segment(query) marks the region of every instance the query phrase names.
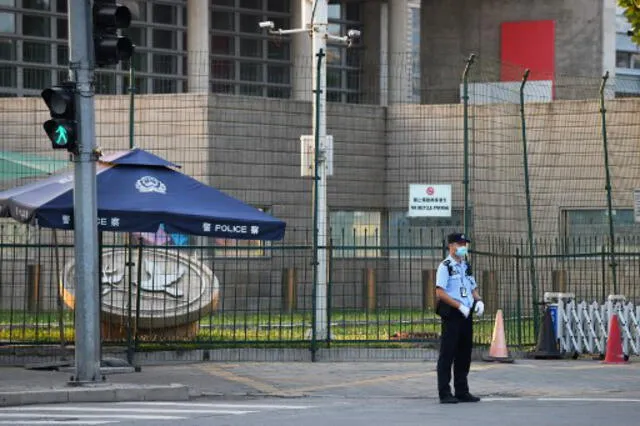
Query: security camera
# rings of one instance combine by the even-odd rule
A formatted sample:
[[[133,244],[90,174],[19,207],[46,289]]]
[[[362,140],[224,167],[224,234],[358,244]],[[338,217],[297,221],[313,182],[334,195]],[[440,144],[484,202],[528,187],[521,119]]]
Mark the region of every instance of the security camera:
[[[349,29],[347,33],[347,37],[350,39],[359,39],[361,35],[361,33],[359,30],[353,29]]]
[[[271,30],[274,29],[275,25],[273,21],[263,21],[258,23],[259,27],[263,29],[267,29]]]

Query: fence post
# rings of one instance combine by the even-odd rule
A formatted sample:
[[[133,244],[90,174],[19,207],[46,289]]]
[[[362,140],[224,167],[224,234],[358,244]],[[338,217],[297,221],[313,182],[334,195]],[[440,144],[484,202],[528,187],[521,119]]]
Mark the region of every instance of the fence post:
[[[41,288],[41,263],[27,263],[27,281],[28,285],[27,290],[27,308],[30,313],[36,313],[40,311]]]
[[[567,271],[563,269],[561,270],[552,270],[552,292],[559,292],[563,293],[566,292],[567,285]]]
[[[422,279],[423,295],[422,304],[423,310],[429,310],[427,309],[435,310],[435,295],[436,269],[429,269],[427,270],[422,270]]]
[[[522,318],[521,299],[522,295],[521,288],[522,284],[520,276],[520,251],[518,247],[516,247],[515,257],[516,289],[516,317],[517,325],[518,347],[522,347]],[[537,317],[536,306],[534,303],[534,317]]]
[[[363,285],[363,293],[362,304],[363,310],[368,312],[372,312],[376,310],[377,303],[376,296],[376,270],[370,267],[367,267],[362,269]]]
[[[283,268],[281,287],[282,299],[282,310],[287,313],[292,313],[297,307],[297,272],[296,268]]]
[[[468,203],[469,185],[469,143],[468,108],[468,103],[469,99],[468,92],[468,76],[471,66],[475,59],[475,54],[471,54],[466,62],[466,65],[463,74],[463,117],[464,123],[463,164],[463,175],[464,197],[463,226],[465,234],[468,234],[469,222],[469,207]]]
[[[482,273],[483,294],[482,295],[485,301],[485,311],[490,312],[495,314],[499,308],[499,294],[498,287],[496,279],[496,272],[492,270],[483,270]]]
[[[528,242],[529,240],[529,271],[531,283],[532,297],[532,301],[534,305],[538,302],[538,294],[535,263],[535,251],[533,233],[531,202],[529,174],[528,153],[527,145],[526,122],[524,102],[524,89],[530,73],[528,68],[524,72],[520,89],[520,109],[522,136],[525,189],[527,212]],[[538,332],[538,316],[534,315],[533,323],[536,336]]]
[[[610,264],[612,276],[613,293],[617,295],[617,281],[616,266],[614,228],[613,222],[612,207],[611,182],[608,155],[608,144],[606,124],[606,112],[604,96],[604,90],[610,73],[607,71],[602,78],[602,82],[600,88],[600,109],[602,120],[602,130],[604,157],[604,161],[606,185],[608,213],[610,248]]]

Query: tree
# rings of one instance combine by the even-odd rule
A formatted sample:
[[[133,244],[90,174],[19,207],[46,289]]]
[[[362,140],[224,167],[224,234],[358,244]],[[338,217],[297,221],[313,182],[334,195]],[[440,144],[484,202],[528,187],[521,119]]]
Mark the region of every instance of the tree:
[[[624,14],[627,19],[632,25],[632,39],[636,44],[640,44],[640,0],[618,0],[618,4],[624,9]]]

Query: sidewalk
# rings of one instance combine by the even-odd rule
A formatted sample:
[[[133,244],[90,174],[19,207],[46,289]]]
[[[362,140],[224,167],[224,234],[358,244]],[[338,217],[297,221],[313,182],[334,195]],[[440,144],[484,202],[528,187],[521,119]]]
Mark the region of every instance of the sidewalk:
[[[176,365],[143,366],[140,372],[107,375],[106,382],[87,387],[71,387],[67,385],[71,373],[58,371],[36,371],[15,367],[0,367],[0,406],[73,401],[95,402],[156,400],[183,400],[199,398],[214,398],[239,399],[271,396],[289,398],[337,396],[347,398],[393,397],[398,398],[436,398],[435,373],[435,361],[384,361],[380,362],[204,362]],[[538,396],[555,397],[640,398],[640,362],[623,365],[607,365],[591,360],[544,361],[518,360],[513,364],[495,364],[476,361],[471,365],[470,384],[473,392],[481,396],[520,397]]]

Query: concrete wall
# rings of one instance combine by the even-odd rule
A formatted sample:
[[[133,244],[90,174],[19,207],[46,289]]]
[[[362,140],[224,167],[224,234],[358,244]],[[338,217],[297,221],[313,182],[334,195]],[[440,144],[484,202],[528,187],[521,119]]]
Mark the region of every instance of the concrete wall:
[[[570,209],[607,209],[601,113],[599,101],[559,101],[551,103],[534,103],[525,105],[528,146],[528,160],[534,236],[548,242],[563,235],[562,211]],[[491,238],[511,238],[513,256],[520,241],[526,241],[527,224],[521,120],[518,105],[470,106],[470,201],[474,214],[474,250],[483,251],[509,249],[504,245],[490,247]],[[454,208],[463,208],[463,116],[462,105],[436,105],[404,106],[396,105],[388,108],[387,202],[390,209],[406,209],[409,183],[452,183]],[[637,176],[640,169],[637,142],[640,137],[640,126],[635,115],[640,108],[639,99],[622,99],[607,102],[607,131],[613,208],[633,209],[633,190],[638,184]],[[612,278],[606,262],[603,275],[601,259],[583,259],[568,264],[552,258],[537,262],[539,293],[551,290],[551,271],[555,269],[574,270],[569,275],[571,288],[582,294],[592,293],[595,285],[599,297],[603,276],[606,295],[612,290]],[[421,278],[414,273],[426,265],[423,259],[404,263],[398,269],[400,283],[414,288]],[[493,259],[480,256],[473,259],[476,272],[488,270],[507,272],[516,265],[507,259],[498,263]],[[619,268],[619,288],[634,289],[638,283],[631,264],[624,260]],[[503,291],[516,285],[515,275],[497,276],[497,284]],[[528,289],[528,263],[522,260],[520,281],[521,289]],[[541,254],[556,253],[557,247],[549,244],[538,247]],[[516,293],[512,291],[501,293],[515,301]],[[521,255],[525,255],[528,248],[525,244],[519,247]]]
[[[287,221],[286,244],[311,244],[312,212],[311,196],[313,180],[300,176],[300,134],[311,134],[311,103],[217,95],[210,98],[209,109],[210,153],[208,167],[208,183],[253,205],[270,208],[273,215]],[[385,109],[380,107],[337,104],[330,104],[327,111],[328,133],[334,136],[334,174],[328,178],[328,204],[332,210],[384,209],[385,203],[384,175],[386,146],[385,129]],[[225,261],[225,268],[232,268],[235,272],[227,278],[227,284],[233,285],[234,290],[223,295],[230,304],[232,300],[244,307],[254,309],[259,304],[258,295],[270,295],[273,299],[270,303],[279,304],[281,272],[283,268],[296,267],[299,276],[298,295],[299,306],[310,308],[312,271],[309,265],[312,253],[304,250],[288,251],[274,250],[270,257],[255,261],[250,268],[243,268],[244,262]],[[350,286],[357,276],[343,278],[343,284],[335,284],[335,291],[341,292],[340,286]]]
[[[539,0],[523,2],[510,0],[421,0],[421,31],[422,35],[421,54],[423,103],[451,103],[459,101],[458,90],[465,59],[472,53],[478,54],[478,62],[474,68],[474,74],[482,81],[499,81],[500,63],[500,23],[508,21],[531,20],[556,20],[556,67],[557,95],[558,99],[594,96],[581,93],[574,81],[575,77],[599,78],[603,72],[603,28],[611,20],[603,20],[603,0]]]

